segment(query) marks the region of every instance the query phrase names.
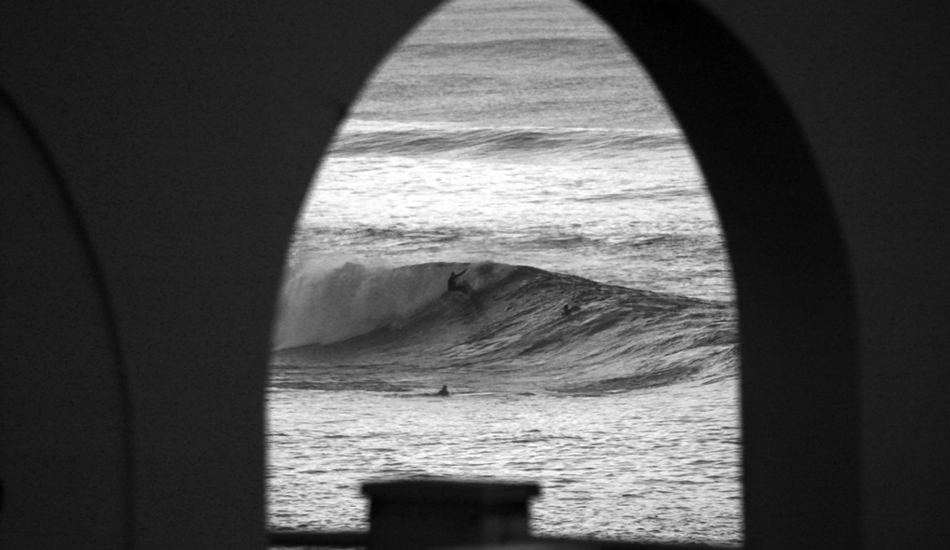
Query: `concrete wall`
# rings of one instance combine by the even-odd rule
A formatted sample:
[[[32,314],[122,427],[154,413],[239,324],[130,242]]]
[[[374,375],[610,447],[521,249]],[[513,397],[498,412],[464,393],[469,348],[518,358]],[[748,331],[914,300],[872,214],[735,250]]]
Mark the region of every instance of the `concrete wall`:
[[[390,47],[434,5],[435,1],[307,1],[158,4],[7,0],[0,7],[0,435],[0,478],[3,484],[1,547],[250,548],[263,546],[263,391],[271,316],[288,236],[319,156],[363,80]],[[622,32],[651,70],[689,134],[716,195],[736,267],[742,320],[749,540],[755,547],[844,546],[878,548],[921,546],[948,540],[950,385],[945,358],[950,356],[950,291],[945,282],[949,262],[950,120],[947,111],[950,8],[936,2],[801,3],[796,0],[589,2]]]
[[[13,1],[0,4],[0,86],[7,97],[5,109],[16,113],[33,134],[33,142],[6,115],[2,136],[17,147],[3,152],[3,259],[3,461],[0,467],[6,497],[0,525],[0,547],[134,547],[141,548],[243,548],[263,545],[264,493],[263,388],[273,306],[291,226],[324,147],[365,75],[431,4],[336,1],[186,3],[42,2]],[[19,198],[52,172],[60,174],[63,185]],[[104,440],[63,434],[78,417]],[[74,263],[64,243],[85,237],[88,248],[72,243]],[[102,277],[72,275],[84,266]],[[72,218],[58,212],[65,201],[74,209]],[[42,407],[44,425],[33,421],[35,407]],[[103,544],[83,544],[107,530]],[[68,394],[83,407],[58,399]],[[97,491],[85,491],[87,484],[104,485]],[[9,201],[31,204],[31,212]]]
[[[948,184],[950,133],[950,74],[944,67],[950,48],[950,6],[942,2],[861,2],[857,3],[817,2],[710,2],[712,8],[749,47],[787,99],[813,151],[837,214],[852,266],[860,339],[861,427],[865,538],[868,547],[920,547],[948,540],[948,526],[940,517],[950,517],[947,438],[940,435],[950,432],[950,376],[947,359],[950,355],[950,287],[946,284],[950,258],[950,188]]]

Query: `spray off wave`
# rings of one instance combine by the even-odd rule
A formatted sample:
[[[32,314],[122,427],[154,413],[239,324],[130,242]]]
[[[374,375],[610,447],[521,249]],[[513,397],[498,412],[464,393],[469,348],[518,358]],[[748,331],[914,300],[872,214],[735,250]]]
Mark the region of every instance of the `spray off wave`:
[[[371,266],[353,262],[330,264],[314,260],[300,263],[292,267],[285,279],[278,304],[278,319],[274,336],[274,348],[278,350],[315,344],[326,345],[400,323],[425,306],[435,302],[445,291],[450,266],[461,272],[460,264],[428,264],[398,268]]]
[[[444,383],[462,391],[522,391],[596,395],[690,381],[714,381],[734,376],[738,365],[735,320],[730,304],[601,284],[584,278],[527,267],[488,262],[475,264],[433,263],[387,268],[348,263],[325,269],[304,264],[287,278],[283,292],[272,363],[277,386],[334,390],[421,391]],[[474,290],[470,295],[447,291],[448,274],[464,270],[463,280]]]

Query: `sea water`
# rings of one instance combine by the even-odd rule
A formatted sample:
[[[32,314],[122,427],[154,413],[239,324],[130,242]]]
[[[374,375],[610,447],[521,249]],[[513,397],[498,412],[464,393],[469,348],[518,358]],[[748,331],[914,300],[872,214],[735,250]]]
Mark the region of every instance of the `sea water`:
[[[734,543],[742,540],[736,320],[731,279],[718,222],[686,140],[644,71],[600,22],[571,1],[458,0],[445,5],[403,42],[367,85],[320,168],[291,245],[275,326],[269,398],[269,524],[276,529],[365,529],[367,511],[358,486],[368,480],[438,476],[536,481],[543,491],[532,507],[533,532],[554,535]],[[461,273],[472,293],[446,292],[449,273]],[[431,397],[444,384],[452,397]]]

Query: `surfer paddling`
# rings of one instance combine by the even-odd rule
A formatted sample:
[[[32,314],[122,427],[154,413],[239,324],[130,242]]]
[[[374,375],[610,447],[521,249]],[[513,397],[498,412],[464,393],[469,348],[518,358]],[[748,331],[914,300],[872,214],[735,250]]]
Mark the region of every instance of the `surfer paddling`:
[[[456,274],[453,270],[451,273],[448,280],[448,292],[460,292],[466,295],[470,295],[471,289],[467,283],[463,282],[461,283],[457,282],[458,278],[467,271],[467,268]]]

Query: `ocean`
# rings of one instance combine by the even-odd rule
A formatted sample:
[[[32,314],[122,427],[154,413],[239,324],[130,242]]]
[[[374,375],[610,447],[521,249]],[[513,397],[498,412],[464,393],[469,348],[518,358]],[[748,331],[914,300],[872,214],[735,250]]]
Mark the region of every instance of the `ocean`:
[[[539,482],[543,491],[532,507],[532,532],[548,535],[738,544],[742,537],[737,325],[731,273],[717,217],[686,139],[645,72],[609,31],[585,9],[567,0],[457,0],[445,5],[402,42],[368,83],[319,168],[291,244],[274,328],[268,399],[268,519],[271,529],[366,529],[367,508],[359,484],[371,480],[447,476]],[[452,272],[466,291],[447,291]],[[433,397],[444,384],[452,396]]]

